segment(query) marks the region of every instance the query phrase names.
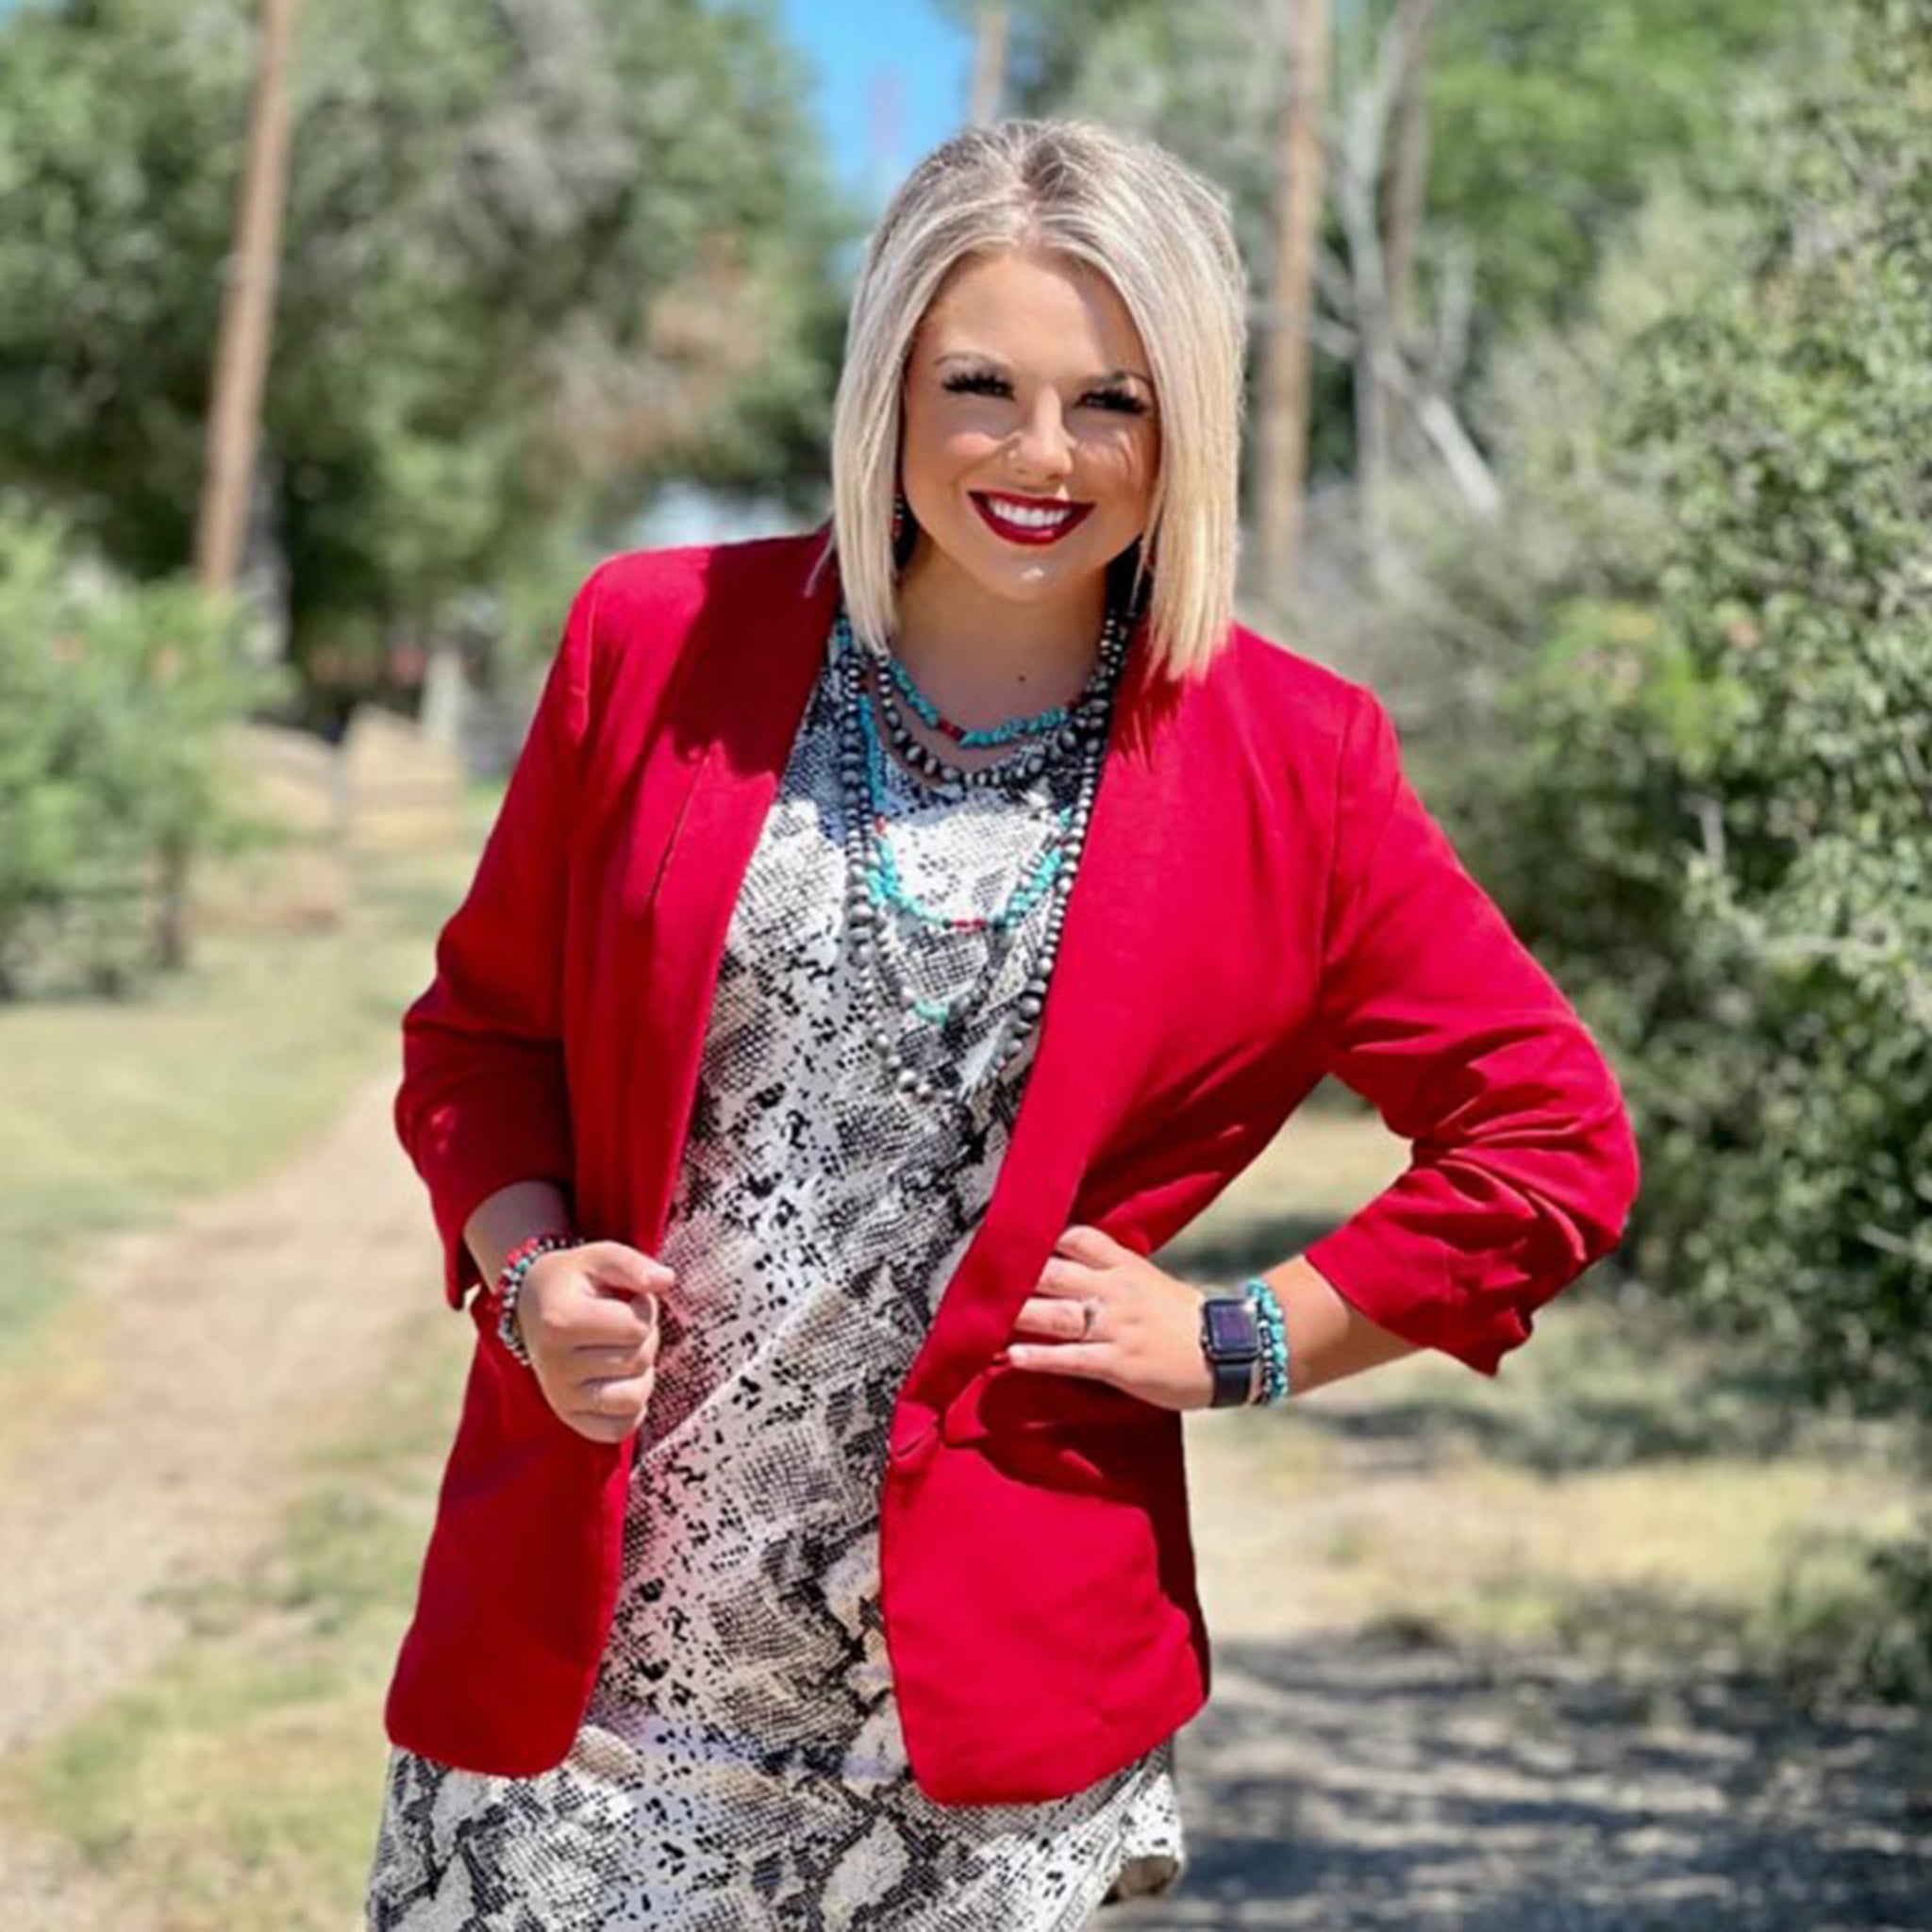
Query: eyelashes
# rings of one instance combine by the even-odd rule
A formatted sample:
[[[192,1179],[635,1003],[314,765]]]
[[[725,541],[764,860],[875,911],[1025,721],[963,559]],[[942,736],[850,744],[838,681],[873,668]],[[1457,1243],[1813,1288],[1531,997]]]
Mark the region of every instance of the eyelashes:
[[[1010,386],[1005,377],[987,372],[968,372],[943,377],[941,386],[948,392],[1005,397],[1011,393]],[[1091,391],[1080,400],[1111,411],[1137,416],[1148,414],[1148,405],[1131,391],[1117,386]]]
[[[970,393],[1004,396],[1009,392],[1009,387],[1003,378],[986,373],[970,373],[952,375],[942,379],[942,389],[953,393]]]

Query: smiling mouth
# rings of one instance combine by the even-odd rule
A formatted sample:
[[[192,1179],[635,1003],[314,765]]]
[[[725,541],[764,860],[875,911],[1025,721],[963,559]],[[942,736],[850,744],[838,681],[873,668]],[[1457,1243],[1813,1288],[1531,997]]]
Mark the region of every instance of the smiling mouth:
[[[983,522],[1005,541],[1034,547],[1050,544],[1059,541],[1090,514],[1093,505],[991,495],[975,491],[969,494]]]

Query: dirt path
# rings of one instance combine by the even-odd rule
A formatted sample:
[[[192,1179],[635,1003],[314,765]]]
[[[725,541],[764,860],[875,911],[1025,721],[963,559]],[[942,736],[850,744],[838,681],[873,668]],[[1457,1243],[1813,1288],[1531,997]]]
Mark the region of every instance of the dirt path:
[[[1193,1859],[1179,1898],[1112,1909],[1102,1923],[1115,1928],[1266,1927],[1273,1932],[1922,1932],[1932,1925],[1932,1812],[1921,1789],[1924,1750],[1910,1735],[1924,1714],[1874,1706],[1829,1724],[1805,1719],[1760,1683],[1688,1659],[1649,1658],[1641,1675],[1573,1656],[1499,1647],[1487,1654],[1297,1624],[1276,1542],[1272,1604],[1254,1512],[1242,1510],[1242,1459],[1192,1425],[1191,1465],[1217,1674],[1210,1707],[1182,1734],[1177,1758]],[[1374,1507],[1374,1475],[1365,1474],[1361,1504]]]
[[[1195,1857],[1180,1899],[1115,1912],[1118,1926],[1320,1928],[1320,1932],[1869,1932],[1932,1925],[1932,1849],[1903,1811],[1896,1775],[1907,1715],[1898,1710],[1832,1726],[1800,1723],[1766,1694],[1736,1680],[1687,1678],[1670,1690],[1670,1712],[1598,1670],[1556,1657],[1515,1657],[1496,1665],[1441,1651],[1408,1651],[1332,1633],[1284,1642],[1223,1642],[1214,1704],[1183,1737],[1178,1757]]]
[[[58,1730],[143,1673],[183,1633],[182,1592],[233,1574],[268,1537],[291,1492],[300,1454],[388,1360],[398,1326],[435,1277],[421,1191],[390,1129],[392,1075],[365,1083],[329,1130],[291,1164],[258,1185],[192,1207],[172,1228],[111,1243],[54,1342],[58,1364],[32,1417],[12,1419],[0,1465],[0,1758]],[[16,1832],[0,1840],[0,1899],[12,1902],[0,1923],[51,1932],[62,1924],[99,1924],[79,1895],[87,1882],[52,1847],[24,1845]],[[30,1895],[33,1917],[12,1915]]]

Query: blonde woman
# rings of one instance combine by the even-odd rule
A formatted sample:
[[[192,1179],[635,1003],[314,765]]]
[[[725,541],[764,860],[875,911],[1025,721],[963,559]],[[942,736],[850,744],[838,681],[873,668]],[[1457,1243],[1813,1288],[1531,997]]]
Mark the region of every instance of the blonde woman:
[[[1209,1648],[1193,1583],[1179,1427],[1183,1410],[1287,1399],[1424,1346],[1491,1374],[1543,1302],[1617,1241],[1638,1176],[1619,1090],[1588,1031],[1475,885],[1407,782],[1387,713],[1369,691],[1232,623],[1244,291],[1222,199],[1166,153],[1078,123],[1009,123],[958,136],[920,163],[882,219],[859,275],[835,425],[830,531],[607,561],[579,593],[495,830],[406,1026],[397,1121],[443,1236],[448,1295],[476,1324],[475,1367],[387,1716],[394,1748],[368,1905],[372,1926],[1058,1932],[1183,1873],[1173,1737],[1207,1696]],[[1184,1282],[1149,1258],[1246,1164],[1326,1073],[1365,1092],[1417,1150],[1407,1173],[1333,1234],[1243,1284]]]

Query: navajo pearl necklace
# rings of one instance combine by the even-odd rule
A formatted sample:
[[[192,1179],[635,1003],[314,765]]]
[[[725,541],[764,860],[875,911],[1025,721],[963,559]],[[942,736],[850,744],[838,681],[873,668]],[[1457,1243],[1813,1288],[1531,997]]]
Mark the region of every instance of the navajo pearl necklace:
[[[879,765],[861,656],[841,611],[835,626],[834,648],[842,675],[840,776],[844,798],[847,867],[847,940],[868,1029],[901,1090],[923,1101],[963,1089],[958,1079],[921,1071],[907,1061],[902,1039],[904,1015],[935,1022],[959,1003],[922,1001],[904,987],[893,988],[885,925],[896,914],[928,925],[941,920],[957,930],[973,926],[916,904],[905,891],[888,841]],[[998,914],[982,916],[984,924],[1014,924],[1044,897],[1043,935],[1023,990],[1005,1015],[991,1062],[992,1076],[1020,1056],[1039,1021],[1097,789],[1105,747],[1106,715],[1126,646],[1126,626],[1110,613],[1090,691],[1099,703],[1083,702],[1047,745],[1064,744],[1077,756],[1076,796],[1057,821],[1047,849]],[[941,776],[975,776],[934,758]],[[1012,783],[1011,760],[985,769]]]
[[[943,758],[913,736],[896,701],[893,685],[914,690],[914,707],[929,724],[942,716],[918,690],[895,657],[884,659],[891,676],[877,676],[874,686],[880,714],[896,755],[921,775],[954,791],[1023,783],[1035,777],[1054,755],[1074,751],[1081,732],[1105,716],[1109,661],[1106,650],[1106,637],[1121,627],[1110,612],[1101,649],[1086,687],[1069,707],[1054,707],[1033,718],[1009,720],[989,731],[989,741],[1036,727],[1043,734],[1008,757],[983,766],[962,767]]]

